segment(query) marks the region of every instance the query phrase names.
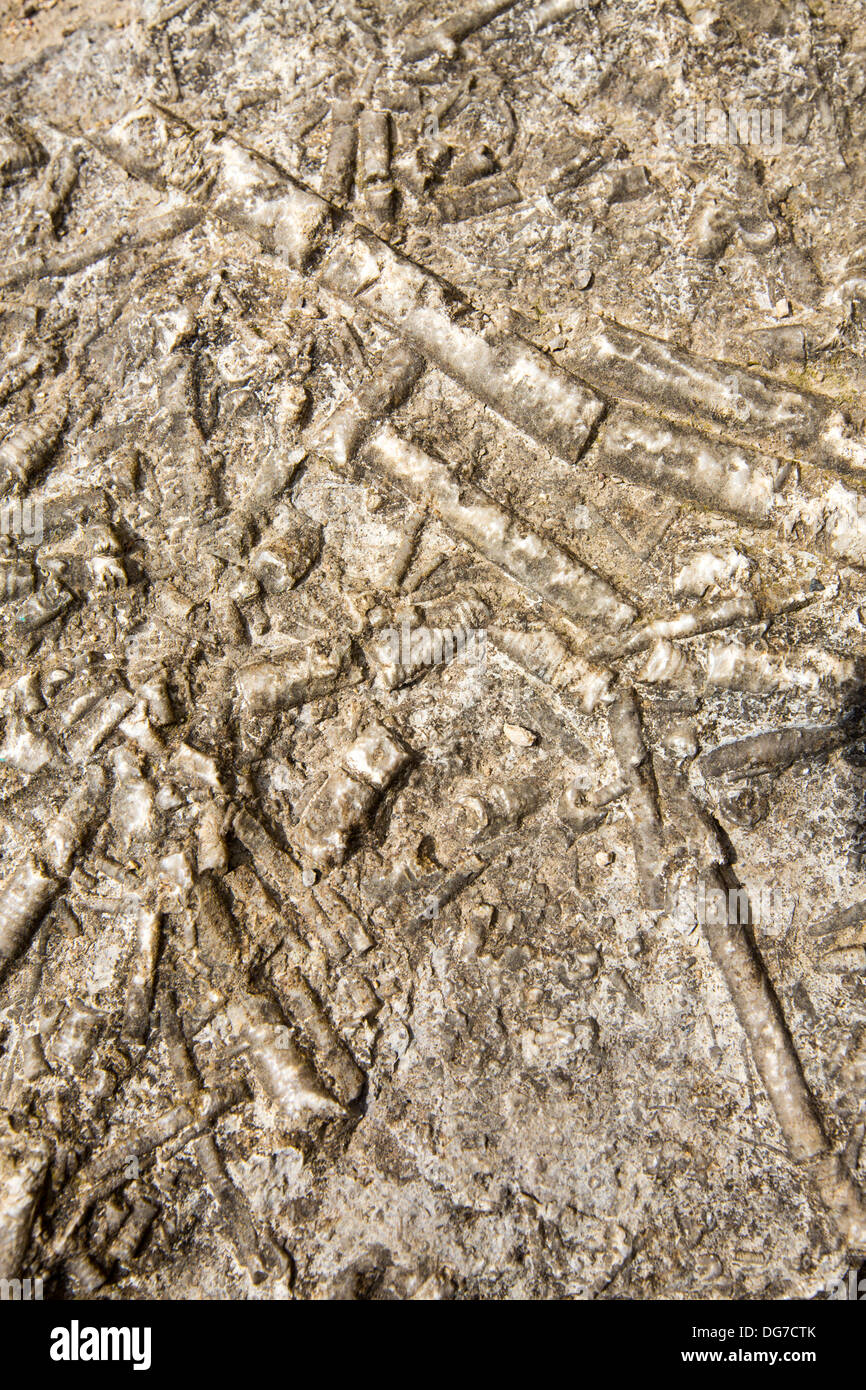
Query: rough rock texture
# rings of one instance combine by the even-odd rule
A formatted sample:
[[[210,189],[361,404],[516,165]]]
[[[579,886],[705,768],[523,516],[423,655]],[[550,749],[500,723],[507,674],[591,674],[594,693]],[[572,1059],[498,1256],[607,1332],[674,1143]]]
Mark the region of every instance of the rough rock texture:
[[[816,1298],[866,1255],[862,1152],[866,1120],[866,735],[862,674],[866,617],[866,162],[866,20],[859,0],[569,0],[398,4],[391,0],[15,1],[0,21],[0,1278],[43,1278],[46,1295],[105,1298]]]

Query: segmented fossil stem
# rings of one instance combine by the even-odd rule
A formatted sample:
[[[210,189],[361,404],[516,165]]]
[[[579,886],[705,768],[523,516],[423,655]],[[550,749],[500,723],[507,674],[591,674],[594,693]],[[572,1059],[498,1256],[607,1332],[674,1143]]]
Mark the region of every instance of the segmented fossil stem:
[[[651,908],[656,908],[664,901],[668,856],[658,804],[658,793],[650,756],[644,741],[638,702],[633,691],[627,689],[606,710],[611,738],[622,777],[629,787],[628,797],[636,864],[645,902]]]
[[[124,1001],[123,1034],[132,1041],[143,1043],[147,1037],[150,1010],[153,997],[154,981],[160,937],[161,914],[143,905],[137,910],[132,962]]]
[[[428,31],[422,36],[407,43],[404,50],[405,60],[410,63],[418,61],[435,53],[441,53],[449,57],[453,56],[460,41],[483,27],[502,14],[514,7],[518,0],[488,0],[467,9]]]
[[[195,1107],[184,1103],[174,1106],[154,1120],[135,1128],[124,1138],[110,1131],[108,1142],[76,1174],[60,1198],[56,1220],[56,1234],[49,1249],[52,1262],[61,1258],[66,1246],[90,1207],[125,1182],[137,1176],[163,1146],[170,1146],[169,1152],[177,1152],[210,1127],[219,1116],[249,1099],[249,1090],[241,1080],[234,1080],[222,1090],[204,1092]]]
[[[853,1249],[862,1252],[866,1247],[866,1209],[861,1192],[842,1161],[832,1153],[777,998],[747,924],[739,922],[709,920],[714,914],[704,913],[701,928],[711,954],[723,978],[751,1050],[751,1054],[791,1154],[796,1161],[806,1163],[815,1178],[828,1211]],[[729,903],[733,877],[722,863],[707,863],[708,841],[696,846],[694,828],[705,819],[695,803],[684,771],[670,772],[670,780],[676,787],[676,799],[668,803],[686,842],[694,845],[706,893]],[[730,919],[730,911],[720,915]]]
[[[10,964],[21,954],[46,912],[60,886],[57,880],[45,873],[37,861],[31,856],[8,878],[0,890],[0,979],[5,974]]]
[[[18,288],[30,282],[48,278],[60,278],[75,274],[80,270],[128,250],[144,248],[182,235],[200,221],[202,213],[198,208],[191,206],[155,218],[148,224],[130,227],[126,233],[90,242],[77,251],[59,254],[51,257],[31,256],[13,264],[9,270],[0,276],[0,290]]]
[[[212,1134],[204,1133],[192,1141],[196,1158],[217,1205],[226,1233],[234,1246],[241,1262],[249,1271],[255,1284],[267,1277],[268,1272],[282,1272],[289,1266],[285,1253],[274,1242],[270,1233],[260,1238],[244,1197],[232,1181]],[[165,990],[160,1001],[160,1016],[170,1061],[178,1087],[189,1104],[199,1104],[202,1092],[201,1081],[178,1019],[175,999]]]

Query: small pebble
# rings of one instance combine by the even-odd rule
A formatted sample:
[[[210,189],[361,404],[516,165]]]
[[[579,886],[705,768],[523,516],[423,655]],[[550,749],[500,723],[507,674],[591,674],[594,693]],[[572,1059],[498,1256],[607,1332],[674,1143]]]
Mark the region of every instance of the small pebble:
[[[679,759],[693,758],[699,750],[694,726],[686,721],[678,721],[669,728],[664,737],[664,748],[673,757]]]
[[[533,745],[536,741],[537,735],[524,727],[507,723],[503,723],[503,732],[505,736],[514,746],[522,748],[527,748]]]
[[[762,251],[770,249],[775,243],[777,239],[776,228],[772,222],[752,217],[740,219],[738,226],[740,238],[745,246],[751,251]]]
[[[182,798],[178,793],[175,787],[171,784],[165,784],[158,791],[156,797],[156,804],[158,808],[163,811],[168,811],[176,809],[185,803]]]

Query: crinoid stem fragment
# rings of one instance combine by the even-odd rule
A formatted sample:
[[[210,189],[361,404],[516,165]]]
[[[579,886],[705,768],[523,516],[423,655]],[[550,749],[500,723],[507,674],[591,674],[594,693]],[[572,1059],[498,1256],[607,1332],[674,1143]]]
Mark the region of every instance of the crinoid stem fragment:
[[[640,404],[690,424],[696,420],[738,436],[751,446],[765,441],[773,452],[812,446],[828,408],[820,397],[802,392],[731,364],[692,354],[672,344],[605,320],[596,332],[579,343],[575,353],[575,369],[600,392],[614,394],[619,401]]]
[[[547,0],[547,2],[537,7],[532,14],[531,23],[535,33],[549,25],[569,17],[576,12],[585,7],[585,0]]]
[[[6,1118],[0,1126],[0,1280],[10,1280],[17,1277],[27,1249],[36,1208],[50,1164],[50,1150],[47,1144],[26,1139],[12,1130]]]
[[[68,873],[81,842],[103,807],[107,788],[107,778],[102,768],[97,765],[89,768],[83,781],[72,791],[63,804],[45,834],[43,852],[46,860],[54,872],[61,876]]]
[[[47,874],[36,859],[30,857],[13,872],[0,889],[0,979],[5,974],[8,967],[22,952],[47,911],[60,886],[56,879]]]
[[[606,710],[612,743],[623,780],[629,785],[628,797],[636,864],[645,902],[651,907],[657,907],[663,900],[666,886],[667,852],[658,802],[658,791],[651,761],[644,741],[638,702],[633,691],[627,689]]]
[[[138,1043],[146,1042],[160,936],[161,914],[143,905],[136,912],[135,935],[132,960],[124,1002],[123,1025],[124,1036]]]
[[[854,659],[839,658],[816,648],[796,649],[790,652],[769,653],[735,642],[710,646],[706,658],[706,683],[708,689],[719,688],[771,694],[781,691],[803,691],[827,704],[839,704],[854,694],[863,678],[859,665]]]
[[[780,729],[767,731],[722,744],[701,755],[698,765],[703,776],[713,779],[726,776],[741,778],[767,773],[779,772],[799,761],[841,748],[858,736],[860,726],[856,720],[811,727],[790,726]]]
[[[861,1254],[866,1250],[866,1205],[861,1191],[841,1159],[832,1153],[777,999],[746,925],[704,922],[702,928],[709,950],[725,981],[738,1017],[749,1041],[754,1061],[793,1159],[809,1163],[829,1213],[851,1247]],[[728,885],[719,866],[712,866],[706,873],[706,890],[719,890],[728,901]]]
[[[388,323],[408,344],[508,421],[569,463],[582,455],[605,409],[601,399],[532,344],[510,333],[481,333],[458,322],[446,304],[442,287],[433,276],[370,236],[359,236],[354,242],[338,241],[321,268],[322,283],[336,295],[366,307],[372,314]]]
[[[67,737],[66,746],[70,758],[75,762],[82,762],[91,756],[99,746],[130,712],[135,704],[134,697],[125,689],[120,688],[90,711]]]
[[[382,426],[369,441],[365,455],[375,470],[412,500],[436,514],[450,531],[479,550],[484,556],[510,576],[578,622],[585,620],[619,629],[634,620],[634,609],[621,599],[609,583],[585,567],[557,545],[530,530],[472,484],[461,485],[446,465],[429,455],[387,426]]]
[[[162,214],[110,237],[93,239],[77,250],[46,257],[39,255],[28,256],[12,264],[8,270],[0,275],[0,290],[14,289],[33,281],[70,276],[85,268],[129,250],[151,246],[184,234],[201,220],[202,212],[198,207],[187,206]]]
[[[354,459],[364,441],[376,424],[390,414],[407,399],[424,371],[424,360],[415,352],[401,343],[396,343],[383,353],[374,366],[370,377],[355,395],[339,405],[326,420],[306,436],[309,450],[322,454],[338,467],[345,466]]]
[[[753,597],[744,596],[704,605],[665,617],[638,624],[623,636],[611,638],[606,637],[595,643],[585,655],[590,659],[611,661],[623,659],[654,645],[659,639],[672,640],[686,638],[736,625],[757,622],[759,615],[758,607]]]
[[[602,472],[623,478],[642,486],[731,515],[754,525],[768,525],[772,517],[776,487],[776,477],[770,460],[752,451],[681,429],[635,411],[623,410],[613,417],[599,437],[596,462]]]
[[[55,236],[62,220],[66,205],[77,184],[79,176],[79,160],[77,156],[64,150],[53,160],[46,174],[45,186],[34,206],[33,213],[45,233],[51,236]]]
[[[513,8],[518,0],[485,0],[485,2],[459,12],[418,38],[409,40],[403,49],[406,62],[412,63],[439,52],[448,57],[453,57],[459,42],[491,22],[500,15]]]
[[[340,203],[347,199],[351,191],[354,172],[358,138],[355,126],[347,121],[334,124],[321,185],[322,194],[328,199]]]
[[[222,1114],[248,1101],[251,1095],[248,1088],[240,1079],[232,1079],[223,1089],[203,1091],[196,1105],[180,1103],[161,1113],[157,1118],[123,1133],[111,1129],[106,1143],[78,1170],[61,1195],[50,1252],[52,1262],[60,1259],[69,1241],[92,1205],[122,1184],[137,1176],[164,1145],[171,1145],[169,1152],[177,1152],[209,1128]]]
[[[311,889],[304,884],[301,868],[293,857],[279,846],[261,824],[243,809],[234,818],[233,827],[235,836],[252,856],[256,873],[275,888],[300,913],[303,920],[321,941],[330,958],[338,959],[346,954],[346,948],[314,897]]]
[[[241,1263],[249,1270],[254,1282],[259,1283],[271,1272],[284,1272],[288,1266],[288,1257],[273,1240],[269,1231],[260,1238],[243,1194],[232,1181],[213,1135],[206,1131],[192,1141],[197,1161],[216,1202],[227,1234],[235,1248]],[[166,1041],[166,1047],[176,1084],[184,1098],[192,1105],[200,1104],[203,1090],[200,1076],[181,1027],[174,998],[166,990],[160,999],[160,1018]]]
[[[50,458],[58,443],[66,420],[66,407],[55,407],[29,421],[14,428],[7,436],[0,448],[0,482],[25,486],[33,480]]]
[[[199,949],[219,979],[221,986],[229,990],[232,996],[227,1013],[239,1044],[246,1054],[252,1071],[271,1100],[289,1117],[295,1120],[319,1113],[335,1114],[340,1110],[325,1089],[292,1038],[276,999],[271,994],[255,993],[244,977],[240,960],[237,930],[213,874],[201,874],[195,887]]]
[[[866,1248],[866,1210],[860,1190],[843,1163],[832,1153],[780,1006],[747,922],[729,919],[743,916],[738,913],[709,911],[699,913],[701,929],[711,955],[722,976],[751,1050],[752,1056],[793,1160],[808,1164],[829,1213],[852,1248],[861,1252]],[[660,783],[673,828],[679,833],[697,861],[705,905],[715,901],[730,904],[735,881],[730,870],[714,856],[723,851],[710,824],[693,797],[685,770],[669,766]]]
[[[610,699],[609,688],[613,678],[609,670],[578,653],[572,652],[556,634],[545,629],[526,632],[493,626],[487,630],[491,642],[511,660],[552,688],[574,697],[585,712],[592,712],[598,704]]]
[[[33,354],[24,361],[11,366],[0,378],[0,406],[5,405],[12,395],[39,373],[43,365],[42,357]]]

